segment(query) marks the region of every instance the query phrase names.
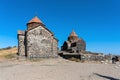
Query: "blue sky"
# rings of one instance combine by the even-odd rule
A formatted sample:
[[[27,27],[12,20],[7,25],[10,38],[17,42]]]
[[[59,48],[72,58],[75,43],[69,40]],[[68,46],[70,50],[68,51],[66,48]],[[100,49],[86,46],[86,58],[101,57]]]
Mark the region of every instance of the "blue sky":
[[[120,54],[120,0],[2,0],[0,3],[0,24],[1,22],[0,29],[0,48],[4,47],[17,45],[17,30],[24,30],[27,28],[26,23],[35,16],[37,15],[42,21],[46,26],[49,29],[54,33],[57,39],[59,39],[59,47],[61,46],[73,29],[78,35],[86,41],[87,47],[87,51],[98,52],[106,53],[106,54],[110,53],[115,54]]]

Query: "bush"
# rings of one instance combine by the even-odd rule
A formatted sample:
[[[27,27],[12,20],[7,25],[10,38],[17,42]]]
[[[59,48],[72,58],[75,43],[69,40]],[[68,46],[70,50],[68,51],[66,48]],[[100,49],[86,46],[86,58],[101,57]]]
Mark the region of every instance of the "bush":
[[[4,49],[11,49],[13,47],[9,46]]]
[[[17,46],[13,46],[13,48],[17,48]]]
[[[4,50],[11,49],[13,47],[9,46],[5,48],[0,48],[0,50]]]

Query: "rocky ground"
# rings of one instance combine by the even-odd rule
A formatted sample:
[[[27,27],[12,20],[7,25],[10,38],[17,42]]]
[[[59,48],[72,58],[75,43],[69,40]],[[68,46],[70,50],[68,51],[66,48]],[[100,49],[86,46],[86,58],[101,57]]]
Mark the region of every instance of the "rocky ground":
[[[61,59],[44,59],[46,60],[33,61],[15,60],[8,60],[0,61],[0,80],[120,80],[120,65],[119,61],[117,64],[112,64],[90,63],[91,62],[84,63],[69,61]]]

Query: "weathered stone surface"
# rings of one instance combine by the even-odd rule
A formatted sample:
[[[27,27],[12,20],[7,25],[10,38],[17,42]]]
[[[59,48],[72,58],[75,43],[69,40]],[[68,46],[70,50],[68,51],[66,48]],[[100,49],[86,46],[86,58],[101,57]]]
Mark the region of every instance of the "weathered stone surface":
[[[38,27],[28,32],[27,33],[27,51],[29,58],[32,54],[32,56],[35,55],[33,56],[38,55],[36,56],[40,55],[39,56],[44,54],[48,54],[46,55],[50,56],[48,55],[52,53],[52,46],[53,48],[52,43],[52,37],[53,37],[51,33],[46,30],[41,26]]]
[[[53,55],[57,56],[58,55],[54,53],[58,53],[58,44],[57,39],[54,38],[53,41]]]
[[[28,23],[32,25],[28,27],[32,27],[32,28],[27,30],[25,34],[25,31],[23,36],[23,32],[21,31],[18,32],[18,47],[19,45],[18,49],[19,47],[18,51],[19,50],[18,54],[23,55],[25,55],[30,58],[37,58],[52,57],[57,56],[57,52],[58,48],[57,49],[58,40],[54,38],[53,33],[47,29],[44,25],[39,25],[38,21],[37,23],[33,22],[35,23]],[[35,25],[36,24],[38,25]]]
[[[24,33],[22,30],[22,34],[19,30],[18,39],[18,55],[23,56],[25,56],[25,47],[24,43],[25,37],[23,33]],[[20,35],[20,33],[21,33],[21,34]]]

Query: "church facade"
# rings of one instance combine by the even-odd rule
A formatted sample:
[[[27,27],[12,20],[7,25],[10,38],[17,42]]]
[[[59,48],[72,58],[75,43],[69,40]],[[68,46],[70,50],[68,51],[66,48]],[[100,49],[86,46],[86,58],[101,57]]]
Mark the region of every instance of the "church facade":
[[[33,58],[35,57],[39,58],[44,57],[53,57],[57,56],[58,46],[58,40],[55,38],[53,33],[48,29],[46,27],[40,19],[36,16],[34,18],[27,23],[27,30],[23,31],[19,30],[18,33],[18,55],[21,56],[25,56],[29,58]]]
[[[72,53],[78,53],[86,50],[86,43],[82,38],[78,38],[78,35],[74,32],[76,31],[72,31],[68,38],[68,40],[64,42],[62,47],[61,48],[62,51],[64,51]]]

